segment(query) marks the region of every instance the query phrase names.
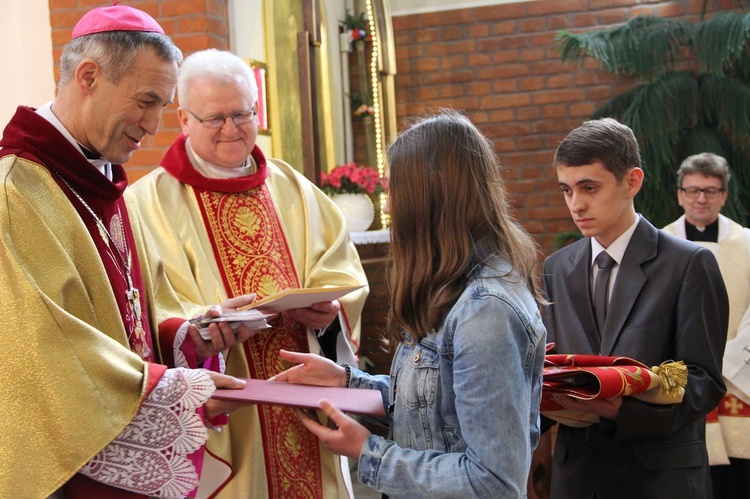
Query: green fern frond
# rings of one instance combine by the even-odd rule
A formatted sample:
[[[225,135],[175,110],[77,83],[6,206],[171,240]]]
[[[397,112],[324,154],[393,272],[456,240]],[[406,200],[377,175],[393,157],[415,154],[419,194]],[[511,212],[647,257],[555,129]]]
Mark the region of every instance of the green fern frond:
[[[733,141],[742,147],[750,147],[750,87],[737,79],[719,76],[712,76],[704,79],[701,85],[701,97],[704,119],[708,122],[713,122],[721,130],[727,133]]]
[[[562,30],[557,36],[562,61],[581,61],[586,57],[591,57],[612,74],[634,76],[640,78],[648,78],[660,73],[673,70],[681,58],[682,49],[686,46],[693,46],[694,25],[686,21],[646,16],[640,16],[630,20],[623,25],[612,29],[577,34]]]
[[[710,19],[696,24],[695,41],[696,53],[702,68],[705,68],[706,73],[715,75],[721,74],[746,54],[748,42],[750,41],[750,13],[740,14],[729,12],[723,12]]]

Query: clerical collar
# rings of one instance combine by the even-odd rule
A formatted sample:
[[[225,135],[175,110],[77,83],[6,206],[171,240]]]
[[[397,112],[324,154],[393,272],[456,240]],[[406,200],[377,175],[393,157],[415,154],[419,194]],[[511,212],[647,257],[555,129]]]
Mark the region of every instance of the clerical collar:
[[[86,159],[111,181],[113,180],[112,166],[111,163],[100,155],[96,158],[90,158],[89,156],[95,154],[85,148],[73,137],[62,123],[57,117],[52,110],[53,102],[49,102],[34,111],[39,115],[47,120],[51,124],[72,144],[77,148]],[[85,154],[88,150],[89,154]]]
[[[713,222],[703,227],[698,227],[692,224],[685,219],[685,227],[686,239],[699,242],[718,242],[719,230],[719,220],[718,218]]]
[[[238,178],[245,176],[250,176],[256,172],[257,167],[252,157],[248,156],[242,166],[234,168],[228,168],[217,166],[208,162],[196,154],[188,137],[185,144],[185,148],[189,159],[194,168],[205,177],[209,178],[222,179]]]

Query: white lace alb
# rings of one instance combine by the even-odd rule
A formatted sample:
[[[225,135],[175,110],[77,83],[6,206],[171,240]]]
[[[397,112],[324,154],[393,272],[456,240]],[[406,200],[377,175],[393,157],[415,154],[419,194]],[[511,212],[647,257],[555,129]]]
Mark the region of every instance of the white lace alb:
[[[154,389],[140,407],[134,418],[121,434],[101,451],[79,471],[85,475],[97,481],[134,492],[157,497],[184,497],[198,485],[198,474],[187,456],[201,447],[208,438],[207,431],[196,409],[204,404],[215,390],[215,384],[204,371],[177,368],[167,370]]]

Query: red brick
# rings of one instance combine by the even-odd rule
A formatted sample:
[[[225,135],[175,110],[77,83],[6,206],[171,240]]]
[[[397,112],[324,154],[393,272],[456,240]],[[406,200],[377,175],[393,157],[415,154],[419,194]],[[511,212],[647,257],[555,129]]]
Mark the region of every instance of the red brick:
[[[594,13],[588,12],[573,15],[571,20],[572,22],[572,26],[578,28],[583,27],[596,26],[596,19]]]
[[[493,64],[503,64],[503,63],[519,61],[519,51],[515,50],[506,50],[504,51],[500,51],[494,52],[492,56],[492,60]]]
[[[61,46],[67,43],[71,40],[72,36],[72,29],[73,28],[69,29],[56,29],[52,30],[51,37],[53,46]]]
[[[482,109],[512,108],[518,106],[531,105],[531,99],[528,95],[522,94],[506,94],[504,95],[493,95],[485,97],[480,100],[480,105]]]
[[[49,0],[49,8],[50,12],[65,9],[72,9],[77,8],[78,4],[77,0]]]
[[[50,21],[52,29],[59,28],[72,28],[85,13],[84,9],[79,11],[50,11]]]
[[[464,39],[465,37],[464,29],[460,27],[449,27],[443,28],[440,32],[440,39],[447,41],[451,41]]]
[[[469,54],[468,61],[468,66],[486,66],[490,65],[491,61],[491,57],[489,55],[480,53],[481,54]],[[400,72],[400,67],[399,70]]]
[[[517,26],[515,21],[506,21],[498,23],[493,25],[492,30],[493,35],[506,35],[518,32],[517,31]]]
[[[493,142],[496,151],[516,151],[516,144],[515,140],[509,139],[494,139]]]
[[[500,110],[492,110],[489,114],[489,123],[507,122],[511,121],[515,119],[515,111],[512,109],[502,109]]]
[[[522,137],[519,141],[519,150],[528,151],[532,151],[537,150],[544,147],[545,141],[545,137],[536,135],[537,136]]]
[[[209,18],[204,15],[193,15],[195,16],[181,17],[176,20],[177,28],[179,34],[201,33],[208,30],[208,26]]]
[[[500,93],[509,93],[519,91],[518,78],[509,78],[505,79],[497,80],[492,83],[492,91]]]
[[[467,24],[474,21],[474,14],[473,9],[464,9],[460,10],[453,10],[421,14],[421,25],[425,27],[434,26],[440,26],[460,24]]]
[[[557,30],[568,29],[571,25],[569,17],[565,15],[552,15],[547,18],[547,28],[551,30]]]
[[[638,5],[630,9],[629,17],[632,18],[640,16],[649,15],[656,15],[656,8],[652,6],[642,5]]]
[[[470,54],[475,52],[476,48],[476,44],[474,40],[465,40],[463,41],[447,43],[445,45],[445,53],[450,54]]]
[[[412,35],[415,43],[429,43],[437,41],[440,37],[440,33],[438,29],[422,29]]]
[[[168,0],[160,2],[160,15],[165,17],[178,16],[190,14],[206,14],[206,6],[204,0]]]
[[[417,72],[432,71],[436,70],[439,66],[438,58],[427,58],[425,59],[421,59],[417,61],[414,65],[414,67]]]
[[[125,169],[128,180],[128,184],[131,185],[148,173],[152,170],[152,168],[139,166],[126,166]]]
[[[464,85],[451,85],[447,86],[443,86],[439,87],[439,98],[447,98],[460,97],[470,95],[466,90]]]
[[[152,144],[154,147],[167,148],[175,141],[180,134],[180,130],[171,130],[163,129],[152,138]]]
[[[415,89],[416,95],[415,94],[416,99],[420,101],[433,100],[438,98],[438,87],[428,87],[422,86]]]
[[[491,21],[505,19],[521,18],[526,15],[526,2],[517,2],[519,3],[502,4],[486,7],[475,8],[475,16],[477,21]]]
[[[474,38],[485,37],[489,35],[489,26],[486,24],[476,24],[468,26],[467,31],[467,36],[472,39]]]
[[[164,153],[161,149],[140,149],[135,151],[130,161],[128,161],[128,166],[144,166],[155,167],[159,165]]]
[[[494,66],[484,69],[480,69],[476,72],[479,79],[494,79],[513,78],[528,75],[529,71],[527,66],[522,64],[504,64],[502,65]]]
[[[466,95],[486,95],[490,93],[490,83],[486,81],[474,81],[466,84]]]
[[[193,52],[210,48],[209,37],[207,34],[197,34],[193,35],[177,35],[172,38],[174,42],[183,52],[186,57]]]
[[[598,25],[610,25],[623,23],[627,21],[629,17],[627,9],[609,9],[598,13]]]
[[[554,119],[563,117],[567,116],[568,108],[567,103],[562,105],[547,105],[542,108],[542,119]]]
[[[534,32],[541,31],[545,29],[545,21],[541,18],[533,18],[531,19],[526,19],[520,22],[520,30],[525,33],[530,32]]]
[[[568,209],[563,207],[538,207],[540,208],[529,209],[529,216],[534,219],[541,220],[545,220],[566,218],[570,218],[570,213]]]
[[[528,106],[530,107],[519,107],[516,111],[516,115],[517,119],[522,120],[530,121],[539,119],[540,113],[540,109],[537,107]]]
[[[424,79],[426,83],[430,84],[445,83],[456,83],[472,81],[475,79],[472,71],[464,70],[465,71],[444,72],[427,74]]]
[[[525,91],[533,91],[540,90],[544,88],[546,83],[546,79],[542,77],[530,77],[528,78],[522,78],[520,81],[520,90]]]
[[[586,11],[589,7],[588,0],[544,0],[540,1],[529,2],[527,7],[529,16],[542,15],[546,15],[556,13],[566,13],[578,11]]]
[[[660,17],[665,17],[665,18],[681,16],[685,14],[685,8],[683,4],[673,2],[663,5],[659,5],[657,8],[657,15]]]
[[[524,49],[519,51],[519,59],[525,62],[536,61],[541,60],[545,58],[545,51],[542,49]]]
[[[632,0],[590,0],[590,10],[597,10],[607,8],[624,6],[625,7],[632,6],[635,2]]]
[[[580,103],[571,104],[569,112],[571,117],[587,117],[591,115],[595,111],[597,106],[590,102],[582,102]]]
[[[547,88],[561,88],[568,87],[572,86],[573,79],[572,75],[568,74],[561,75],[552,76],[547,79]]]

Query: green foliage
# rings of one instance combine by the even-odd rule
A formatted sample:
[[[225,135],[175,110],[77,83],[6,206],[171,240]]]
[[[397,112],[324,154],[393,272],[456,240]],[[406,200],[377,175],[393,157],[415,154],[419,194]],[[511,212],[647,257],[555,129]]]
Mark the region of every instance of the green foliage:
[[[750,13],[724,12],[709,19],[694,23],[683,20],[665,19],[647,16],[637,17],[616,28],[585,33],[560,32],[557,37],[562,60],[582,62],[591,56],[603,69],[616,75],[635,78],[636,85],[608,102],[594,113],[593,118],[613,117],[631,127],[639,141],[645,175],[644,187],[636,198],[636,209],[658,226],[666,225],[682,213],[676,202],[676,171],[684,157],[701,152],[712,152],[723,156],[729,161],[733,175],[728,202],[722,212],[746,226],[750,196]]]

